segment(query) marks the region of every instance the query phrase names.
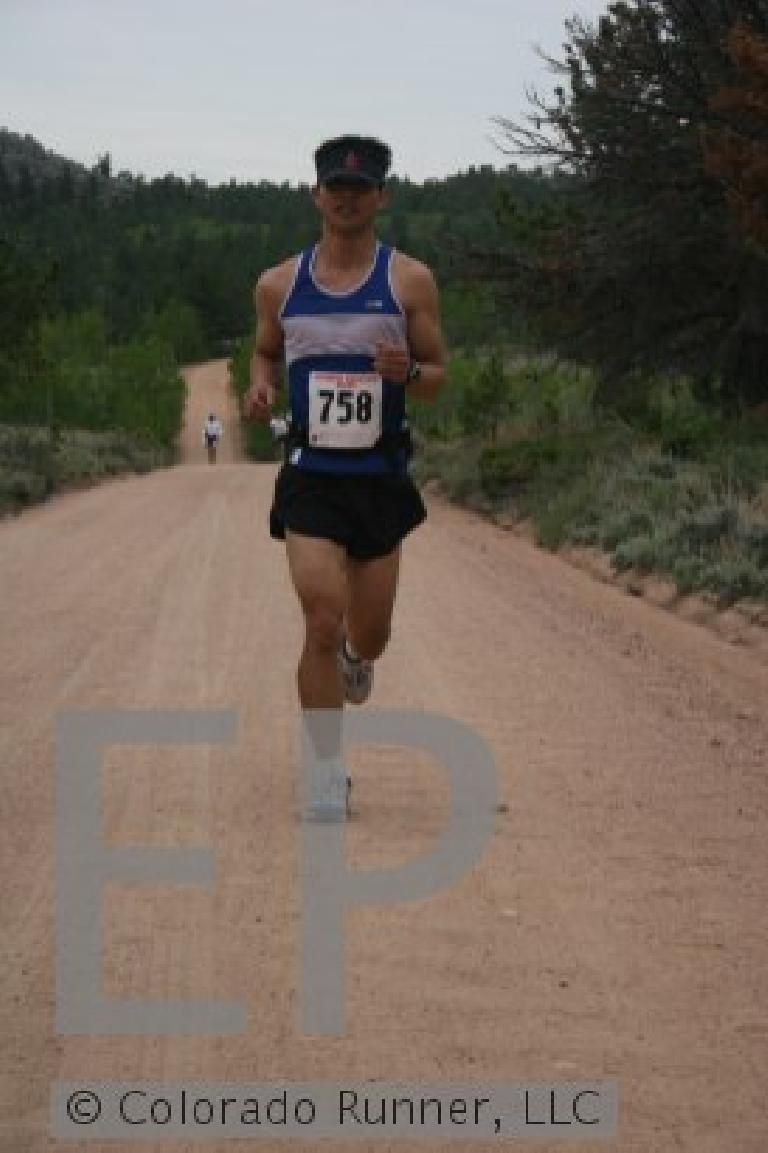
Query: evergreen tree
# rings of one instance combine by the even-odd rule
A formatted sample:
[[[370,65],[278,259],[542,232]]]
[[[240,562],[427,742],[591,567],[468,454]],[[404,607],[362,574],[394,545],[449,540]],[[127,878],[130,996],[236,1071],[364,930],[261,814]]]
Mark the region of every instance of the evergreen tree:
[[[541,336],[552,346],[600,366],[612,391],[656,370],[678,369],[690,375],[701,394],[728,404],[768,400],[768,265],[761,237],[766,214],[765,169],[753,170],[752,157],[759,156],[764,164],[768,124],[765,99],[765,61],[768,50],[768,0],[618,0],[595,27],[577,19],[568,23],[564,60],[550,61],[563,80],[550,103],[537,96],[527,124],[498,121],[510,153],[544,158],[572,177],[563,184],[565,200],[540,224],[535,251],[501,251],[501,274],[517,298],[541,310]]]

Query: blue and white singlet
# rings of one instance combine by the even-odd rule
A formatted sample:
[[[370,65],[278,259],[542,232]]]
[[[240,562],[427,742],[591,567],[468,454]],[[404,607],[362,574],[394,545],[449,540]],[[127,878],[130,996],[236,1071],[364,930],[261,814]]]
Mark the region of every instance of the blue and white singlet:
[[[318,285],[313,274],[317,246],[300,253],[293,283],[278,314],[284,333],[291,426],[307,430],[306,447],[292,449],[289,460],[294,466],[307,471],[349,474],[393,473],[393,457],[375,446],[382,434],[398,434],[405,426],[405,387],[382,378],[372,369],[376,345],[382,343],[408,348],[405,311],[393,293],[390,273],[393,250],[378,242],[372,267],[360,285],[346,292],[333,292]],[[407,471],[405,451],[397,449],[398,472]]]

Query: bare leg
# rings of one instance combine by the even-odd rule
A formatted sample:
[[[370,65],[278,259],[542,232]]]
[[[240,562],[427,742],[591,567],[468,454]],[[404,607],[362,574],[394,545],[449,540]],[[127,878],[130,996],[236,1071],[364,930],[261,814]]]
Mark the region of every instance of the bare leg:
[[[317,757],[330,758],[340,755],[341,718],[344,696],[337,660],[343,629],[343,622],[348,600],[347,576],[345,552],[341,547],[329,541],[300,535],[289,531],[286,535],[287,554],[291,576],[305,618],[305,641],[299,664],[297,678],[300,703],[304,710],[331,710],[327,722],[318,727]]]
[[[349,561],[349,604],[347,614],[347,627],[349,639],[357,654],[367,660],[374,660],[382,654],[389,640],[400,565],[400,546],[391,553],[372,561]]]

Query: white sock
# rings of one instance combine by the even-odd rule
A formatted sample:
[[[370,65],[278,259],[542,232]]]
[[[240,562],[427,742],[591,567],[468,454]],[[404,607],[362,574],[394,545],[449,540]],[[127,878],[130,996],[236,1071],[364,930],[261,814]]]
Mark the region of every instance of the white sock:
[[[320,758],[315,762],[316,776],[319,781],[326,782],[340,776],[346,777],[346,771],[342,757],[339,755],[334,757]]]

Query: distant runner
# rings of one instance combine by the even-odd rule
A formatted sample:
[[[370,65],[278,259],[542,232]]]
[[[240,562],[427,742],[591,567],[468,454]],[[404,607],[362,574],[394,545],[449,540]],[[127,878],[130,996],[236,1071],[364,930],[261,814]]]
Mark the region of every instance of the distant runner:
[[[208,416],[203,428],[203,443],[207,450],[209,463],[213,464],[216,460],[216,452],[218,443],[223,434],[223,427],[220,421],[212,411]]]
[[[319,243],[262,274],[254,292],[258,328],[245,409],[248,416],[266,423],[274,406],[282,358],[287,364],[289,423],[285,463],[278,475],[270,518],[271,537],[285,540],[290,574],[304,614],[306,633],[298,670],[298,690],[302,710],[327,710],[337,720],[314,739],[322,786],[308,814],[319,819],[343,819],[348,807],[348,779],[341,755],[341,711],[345,700],[359,705],[371,694],[374,660],[381,656],[389,640],[403,538],[424,520],[427,512],[409,473],[410,439],[406,417],[406,395],[433,401],[444,379],[445,355],[435,280],[427,266],[379,242],[375,233],[375,217],[386,202],[385,179],[391,163],[390,147],[372,138],[345,136],[322,143],[315,153],[317,182],[312,194],[323,223]]]

